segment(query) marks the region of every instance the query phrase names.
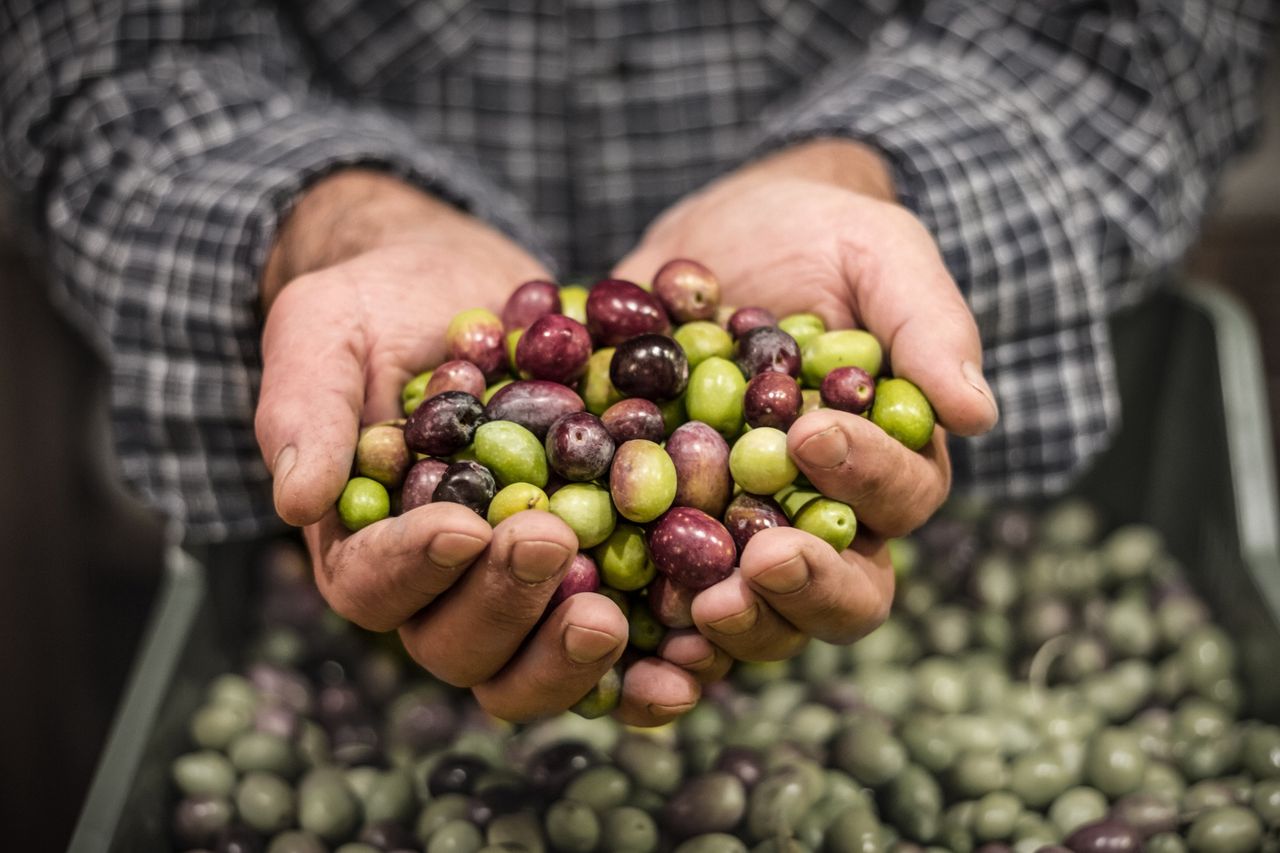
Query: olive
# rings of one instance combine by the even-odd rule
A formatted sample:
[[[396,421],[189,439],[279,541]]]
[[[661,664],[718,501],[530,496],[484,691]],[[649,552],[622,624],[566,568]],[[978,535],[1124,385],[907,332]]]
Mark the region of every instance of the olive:
[[[650,815],[641,809],[623,805],[606,811],[601,817],[601,849],[618,853],[654,853],[658,848],[659,839],[658,828]]]
[[[597,416],[601,415],[613,405],[622,400],[623,396],[613,384],[610,378],[610,371],[615,349],[610,347],[596,350],[588,360],[586,374],[580,382],[578,388],[580,399],[584,402],[585,410]]]
[[[737,336],[737,364],[748,379],[765,372],[777,372],[794,377],[800,375],[801,351],[794,338],[776,326],[769,325],[757,327]]]
[[[586,324],[586,304],[589,294],[588,288],[578,285],[568,285],[560,288],[561,313],[572,318],[581,323]]]
[[[778,321],[775,315],[767,309],[756,306],[745,306],[734,311],[727,320],[726,327],[735,339],[741,338],[753,329],[778,325]]]
[[[328,848],[315,834],[306,831],[290,830],[275,835],[265,853],[328,853]]]
[[[497,491],[497,485],[493,474],[482,464],[472,461],[459,461],[450,464],[443,474],[435,490],[432,498],[433,502],[451,502],[466,506],[482,516],[486,516],[488,508]]]
[[[708,833],[733,830],[743,818],[747,802],[747,792],[740,779],[729,772],[715,771],[690,779],[679,788],[663,808],[662,826],[677,839]]]
[[[189,731],[192,739],[197,746],[207,749],[216,750],[224,749],[239,735],[249,730],[253,724],[255,712],[253,708],[231,704],[215,704],[211,703],[198,709],[191,719],[189,725]]]
[[[251,731],[240,735],[231,743],[228,753],[233,765],[241,773],[259,770],[276,774],[289,779],[297,769],[297,760],[292,746],[285,738],[265,732]]]
[[[512,292],[505,304],[500,317],[506,330],[526,328],[541,316],[561,312],[561,303],[560,288],[553,282],[542,280],[532,280],[523,283]]]
[[[1210,809],[1227,806],[1235,804],[1234,794],[1230,787],[1217,780],[1204,780],[1187,787],[1180,803],[1184,812],[1197,813]]]
[[[550,797],[557,797],[571,780],[588,767],[600,762],[599,753],[590,745],[581,741],[567,740],[549,746],[534,754],[527,765],[526,773],[532,787]],[[619,765],[631,772],[619,761]]]
[[[513,422],[525,428],[540,440],[544,440],[550,425],[562,416],[584,411],[585,407],[584,400],[568,388],[555,382],[535,380],[513,382],[496,392],[485,405],[485,416],[488,420]]]
[[[832,755],[835,765],[862,783],[872,787],[885,785],[898,775],[907,765],[907,752],[902,743],[896,738],[886,733],[881,725],[873,722],[855,722],[842,730],[833,742]]]
[[[1246,730],[1243,737],[1242,756],[1245,769],[1257,779],[1280,779],[1280,727],[1269,725],[1257,725]]]
[[[680,784],[682,772],[680,756],[674,751],[649,737],[638,735],[624,738],[616,746],[613,755],[614,762],[627,773],[638,786],[665,795],[671,795]]]
[[[377,851],[411,849],[416,848],[418,844],[414,836],[401,821],[385,820],[366,822],[358,835],[358,844],[368,846]]]
[[[949,769],[947,777],[950,788],[963,797],[978,797],[1004,788],[1009,782],[1009,770],[1002,756],[993,749],[965,751],[959,755]]]
[[[587,719],[596,719],[614,711],[620,704],[624,677],[617,666],[607,671],[584,697],[569,708],[574,713]]]
[[[747,810],[747,835],[756,841],[760,841],[780,833],[789,832],[816,800],[801,771],[794,768],[785,768],[765,776],[750,792]]]
[[[589,853],[596,848],[600,840],[601,828],[599,818],[588,805],[568,799],[561,799],[549,805],[544,820],[547,837],[554,848],[565,853]]]
[[[564,791],[564,797],[585,804],[602,814],[625,803],[629,797],[631,786],[629,777],[621,770],[613,766],[602,765],[586,769],[570,783]]]
[[[1235,665],[1235,652],[1234,645],[1221,628],[1213,625],[1201,625],[1183,638],[1176,654],[1186,670],[1189,683],[1193,685],[1207,685],[1220,678],[1230,675]]]
[[[204,795],[197,795],[182,799],[175,808],[172,820],[172,827],[175,836],[182,845],[192,847],[208,846],[213,844],[219,833],[230,825],[235,812],[232,804],[227,797]]]
[[[1106,796],[1096,789],[1088,787],[1074,787],[1065,791],[1056,798],[1050,806],[1048,812],[1049,818],[1063,835],[1068,835],[1085,825],[1097,822],[1107,815],[1108,805]]]
[[[480,368],[488,381],[495,381],[506,369],[505,333],[502,322],[495,314],[485,309],[477,308],[461,312],[453,317],[448,325],[445,335],[446,349],[449,359],[468,361]]]
[[[301,828],[328,842],[342,842],[355,831],[361,816],[360,803],[348,785],[344,774],[327,769],[314,770],[304,778],[298,787],[298,823]]]
[[[1073,782],[1072,776],[1057,753],[1047,749],[1039,749],[1026,752],[1016,758],[1011,766],[1009,784],[1010,790],[1029,806],[1039,809],[1047,806]]]
[[[909,765],[889,783],[886,791],[885,814],[893,825],[907,837],[920,842],[930,841],[937,835],[942,808],[942,795],[936,780],[925,770],[917,765]]]
[[[250,828],[263,833],[278,832],[292,825],[295,813],[295,801],[293,789],[280,777],[267,772],[255,771],[245,775],[237,786],[235,800],[237,814]]]
[[[915,693],[916,701],[924,707],[944,713],[958,713],[969,705],[968,684],[961,669],[954,661],[940,657],[931,657],[920,661],[914,669]]]
[[[1076,830],[1067,837],[1064,843],[1073,853],[1128,853],[1128,851],[1142,851],[1143,847],[1141,836],[1131,827],[1117,820],[1105,819],[1085,825]]]
[[[232,764],[223,754],[210,750],[204,750],[180,756],[173,762],[171,770],[172,779],[182,793],[189,796],[204,795],[219,797],[230,796],[235,785],[236,773]]]
[[[1119,820],[1132,827],[1144,838],[1163,832],[1170,832],[1176,830],[1179,820],[1178,810],[1174,802],[1155,795],[1138,792],[1126,795],[1115,802],[1110,812],[1111,817]]]
[[[1114,728],[1100,730],[1090,742],[1086,758],[1085,768],[1086,776],[1091,784],[1110,797],[1118,797],[1137,790],[1142,780],[1147,760],[1140,747],[1137,737],[1132,731]]]
[[[944,772],[952,765],[957,755],[957,745],[946,733],[937,716],[930,714],[919,714],[906,722],[901,728],[900,737],[912,761],[924,767],[931,772],[936,774]]]
[[[388,517],[391,512],[391,502],[386,487],[371,478],[357,476],[349,480],[339,497],[338,506],[339,517],[348,530],[355,532],[375,522]]]
[[[614,387],[626,397],[638,397],[657,402],[675,399],[684,392],[690,381],[690,367],[684,352],[674,340],[662,334],[647,334],[628,339],[618,344],[611,360],[609,376]]]
[[[685,841],[675,848],[674,853],[748,853],[748,849],[744,843],[732,835],[724,833],[711,833],[692,838]]]
[[[495,817],[486,828],[486,841],[488,845],[503,850],[511,850],[523,853],[547,853],[541,824],[536,815],[531,809],[514,813]]]
[[[752,788],[762,777],[764,773],[764,762],[758,750],[743,746],[726,746],[720,751],[713,768],[718,771],[724,771],[736,777],[746,789]]]
[[[436,457],[446,457],[460,451],[471,443],[476,429],[485,419],[485,410],[479,399],[463,391],[446,391],[423,402],[409,417],[404,428],[404,438],[410,450]]]
[[[854,807],[846,810],[834,819],[825,833],[825,849],[831,853],[876,853],[883,849],[880,843],[880,823],[874,814],[866,809]]]
[[[437,797],[449,793],[469,794],[474,788],[479,777],[489,769],[489,763],[475,755],[454,754],[444,756],[435,766],[429,778],[428,787],[431,794]]]
[[[1188,849],[1183,838],[1173,832],[1159,834],[1150,838],[1145,842],[1144,849],[1145,853],[1185,853]]]
[[[1022,812],[1023,804],[1016,795],[1003,791],[994,791],[983,796],[975,803],[972,818],[973,835],[977,841],[994,841],[1007,839],[1011,836],[1016,822]]]
[[[548,477],[547,459],[541,442],[531,431],[513,421],[491,420],[477,428],[474,437],[476,460],[491,470],[499,485],[503,487],[518,483],[531,484],[540,488],[547,485]]]
[[[669,436],[665,449],[675,466],[677,474],[677,487],[674,504],[698,509],[717,519],[724,513],[732,495],[734,485],[729,466],[729,445],[715,429],[700,421],[691,421],[676,428]]]
[[[440,828],[453,821],[465,820],[470,806],[467,796],[458,794],[448,794],[428,801],[417,818],[414,834],[425,846]]]
[[[571,318],[557,314],[546,314],[533,322],[524,333],[519,335],[514,352],[514,362],[521,375],[537,380],[551,381],[569,385],[584,375],[592,351],[590,335],[584,326]]]
[[[618,447],[631,439],[646,439],[653,442],[661,442],[665,436],[665,427],[661,411],[657,405],[651,401],[636,397],[619,401],[608,408],[601,416],[601,421]]]
[[[452,819],[440,826],[431,836],[425,848],[426,853],[477,853],[485,843],[479,829],[472,823],[463,819]]]
[[[1251,793],[1250,805],[1267,826],[1273,829],[1280,827],[1280,780],[1272,779],[1264,779],[1255,784]]]
[[[586,325],[597,345],[613,347],[641,335],[666,333],[668,326],[668,316],[657,297],[631,282],[619,279],[606,279],[596,283],[590,290],[586,300]]]
[[[1199,853],[1245,853],[1259,849],[1263,834],[1263,827],[1257,815],[1247,809],[1237,806],[1223,806],[1206,811],[1195,818],[1187,835],[1190,849]]]

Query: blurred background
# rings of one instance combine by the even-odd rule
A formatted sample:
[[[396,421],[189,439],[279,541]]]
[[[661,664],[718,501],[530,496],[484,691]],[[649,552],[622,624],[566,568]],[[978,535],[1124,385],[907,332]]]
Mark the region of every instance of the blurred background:
[[[35,243],[29,223],[0,220],[0,290],[6,297],[0,316],[0,446],[6,448],[5,485],[0,494],[0,696],[0,826],[5,827],[6,849],[62,849],[71,831],[143,629],[159,579],[163,542],[161,525],[117,485],[110,460],[103,373],[91,350],[47,302],[38,257],[28,252]],[[1267,121],[1257,145],[1231,169],[1201,241],[1186,262],[1191,274],[1216,281],[1242,298],[1256,319],[1264,343],[1272,424],[1280,423],[1280,273],[1280,55],[1278,50],[1264,87]]]

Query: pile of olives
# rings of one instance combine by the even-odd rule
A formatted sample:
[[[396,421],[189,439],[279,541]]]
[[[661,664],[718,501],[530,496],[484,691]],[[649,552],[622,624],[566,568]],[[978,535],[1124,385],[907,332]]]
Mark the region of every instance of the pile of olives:
[[[900,586],[889,621],[853,647],[814,642],[790,663],[738,664],[729,681],[708,687],[702,703],[676,722],[646,732],[570,714],[516,728],[487,717],[466,694],[432,680],[407,660],[390,635],[366,635],[325,609],[296,546],[273,551],[265,574],[264,629],[246,651],[246,669],[213,680],[189,725],[192,749],[171,764],[178,798],[171,827],[176,850],[224,853],[500,853],[742,853],[746,851],[1059,853],[1280,851],[1280,726],[1239,719],[1243,698],[1233,642],[1210,616],[1153,529],[1129,525],[1104,532],[1096,511],[1073,499],[1037,516],[1019,507],[993,510],[955,502],[912,539],[893,542]]]
[[[796,526],[843,551],[854,538],[858,523],[850,506],[822,496],[803,480],[788,453],[786,431],[802,413],[823,406],[866,416],[905,445],[918,451],[932,438],[935,414],[922,393],[906,379],[882,377],[882,346],[866,330],[828,330],[819,316],[803,312],[778,319],[762,308],[721,309],[719,283],[712,272],[697,262],[677,258],[657,271],[651,289],[618,278],[599,281],[590,289],[531,280],[514,291],[500,316],[480,308],[454,316],[446,331],[448,361],[412,379],[402,392],[406,420],[368,426],[359,437],[353,475],[339,499],[339,515],[351,531],[431,502],[450,501],[470,507],[494,525],[524,510],[547,510],[564,520],[577,536],[580,552],[550,606],[577,592],[600,592],[616,601],[630,620],[629,654],[653,652],[667,629],[692,627],[691,602],[696,593],[730,576],[750,536],[769,527]],[[621,678],[615,671],[577,709],[598,716],[616,707]]]

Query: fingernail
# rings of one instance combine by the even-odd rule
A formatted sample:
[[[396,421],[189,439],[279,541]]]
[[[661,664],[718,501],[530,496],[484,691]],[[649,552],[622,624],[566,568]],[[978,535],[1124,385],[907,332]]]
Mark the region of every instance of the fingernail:
[[[791,558],[778,564],[753,577],[751,582],[771,592],[778,594],[786,594],[795,592],[807,585],[810,576],[807,562],[802,555],[797,554]]]
[[[838,427],[831,427],[812,436],[802,443],[797,450],[797,454],[803,462],[813,467],[825,469],[833,468],[842,463],[848,452],[847,440],[842,430]]]
[[[513,547],[510,560],[511,573],[519,580],[528,584],[538,584],[555,575],[570,555],[562,545],[554,542],[538,540],[526,540],[518,543]]]
[[[443,568],[453,568],[476,558],[486,545],[483,541],[470,535],[452,532],[444,532],[433,537],[426,552],[429,561]]]
[[[994,416],[999,417],[999,407],[992,390],[976,363],[965,360],[961,367],[964,378],[971,386],[985,397],[990,405]]]
[[[685,703],[673,705],[668,705],[655,703],[651,703],[647,705],[648,712],[653,716],[657,718],[673,718],[688,712],[693,708],[695,703]]]
[[[620,643],[619,639],[610,634],[576,625],[571,625],[566,628],[563,641],[566,654],[571,661],[578,664],[592,664],[604,658],[616,650]]]
[[[716,656],[713,651],[703,658],[692,662],[678,664],[685,669],[694,672],[701,672],[711,667],[716,662]]]
[[[730,636],[741,634],[753,627],[758,620],[759,612],[758,605],[753,603],[750,607],[732,616],[708,623],[708,626],[720,634]]]

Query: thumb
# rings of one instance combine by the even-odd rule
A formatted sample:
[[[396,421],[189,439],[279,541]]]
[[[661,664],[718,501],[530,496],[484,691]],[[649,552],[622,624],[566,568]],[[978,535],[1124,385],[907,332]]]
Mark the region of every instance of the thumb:
[[[364,396],[363,336],[356,321],[340,300],[328,299],[325,284],[302,279],[284,288],[269,312],[263,334],[263,378],[254,426],[263,457],[272,474],[275,510],[289,525],[304,526],[318,521],[336,502],[349,476],[356,445]]]
[[[920,223],[904,209],[900,216],[885,217],[888,233],[879,235],[873,251],[847,252],[844,261],[845,277],[852,288],[859,321],[884,344],[893,373],[916,384],[931,402],[941,424],[949,431],[964,436],[983,434],[993,428],[999,418],[998,403],[982,372],[982,347],[976,322],[955,282],[947,272],[931,237]]]

